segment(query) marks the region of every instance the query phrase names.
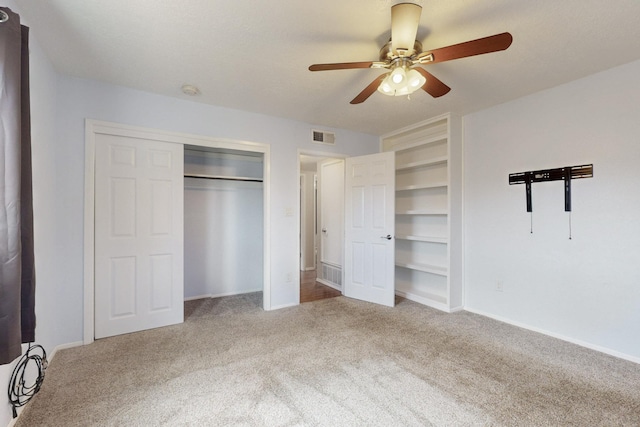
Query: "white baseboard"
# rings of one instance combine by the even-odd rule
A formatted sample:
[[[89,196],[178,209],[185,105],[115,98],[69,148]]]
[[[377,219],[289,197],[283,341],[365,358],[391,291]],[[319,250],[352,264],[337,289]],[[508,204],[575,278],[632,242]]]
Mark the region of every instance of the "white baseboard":
[[[257,288],[259,289],[247,290],[239,292],[232,292],[217,294],[213,294],[212,293],[211,298],[217,298],[226,296],[230,296],[246,294],[251,293],[261,292],[264,290],[261,288]]]
[[[75,347],[78,347],[84,345],[84,342],[80,341],[76,341],[78,342],[75,342],[64,344],[59,345],[55,347],[51,353],[47,355],[47,359],[49,363],[52,361],[57,352],[57,351]]]
[[[271,311],[286,308],[290,307],[297,306],[300,304],[298,303],[288,303],[290,304],[285,304],[277,306],[272,306],[269,311]]]
[[[186,297],[185,296],[184,301],[189,301],[208,298],[215,298],[229,296],[240,295],[250,293],[262,292],[263,290],[262,288],[258,288],[260,289],[248,290],[240,292],[230,292],[218,294],[208,294],[197,296],[190,297]]]
[[[633,356],[604,347],[587,342],[579,340],[559,334],[509,319],[484,312],[483,311],[465,307],[464,310],[473,313],[494,319],[495,320],[525,329],[555,338],[593,350],[612,356],[639,364],[640,364],[640,357]]]
[[[322,284],[342,292],[342,287],[333,283],[320,278],[316,278],[316,281]]]
[[[207,294],[203,295],[188,297],[184,297],[184,302],[189,301],[203,299],[210,298],[213,296],[210,294]]]

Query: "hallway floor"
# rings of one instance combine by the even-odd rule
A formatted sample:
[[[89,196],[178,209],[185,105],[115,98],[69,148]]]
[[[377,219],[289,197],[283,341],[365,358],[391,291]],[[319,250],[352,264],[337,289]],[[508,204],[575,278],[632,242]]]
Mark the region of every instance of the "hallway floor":
[[[316,270],[300,272],[300,301],[301,303],[336,297],[343,294],[339,291],[316,281]]]

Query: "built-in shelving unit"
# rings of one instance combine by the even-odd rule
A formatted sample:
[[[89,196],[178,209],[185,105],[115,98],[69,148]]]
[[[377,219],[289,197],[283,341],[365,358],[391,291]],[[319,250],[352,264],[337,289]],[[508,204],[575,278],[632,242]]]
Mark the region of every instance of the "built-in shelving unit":
[[[401,296],[448,312],[462,309],[462,231],[462,216],[460,121],[447,114],[414,125],[383,136],[381,140],[383,151],[394,151],[396,155],[396,293]]]

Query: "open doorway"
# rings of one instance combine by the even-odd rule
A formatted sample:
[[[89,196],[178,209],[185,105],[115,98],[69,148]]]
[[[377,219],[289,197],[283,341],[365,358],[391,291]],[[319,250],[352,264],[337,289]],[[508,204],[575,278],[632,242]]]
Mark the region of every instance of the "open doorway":
[[[318,155],[299,154],[300,172],[300,303],[342,295],[342,273],[344,238],[344,159]]]

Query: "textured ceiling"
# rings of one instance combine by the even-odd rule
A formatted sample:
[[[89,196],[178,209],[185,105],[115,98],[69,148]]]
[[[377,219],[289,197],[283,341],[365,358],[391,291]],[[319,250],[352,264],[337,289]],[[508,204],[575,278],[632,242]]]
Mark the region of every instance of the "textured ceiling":
[[[379,135],[448,111],[465,114],[557,85],[640,58],[640,0],[430,0],[416,1],[423,9],[417,37],[428,50],[507,31],[513,34],[514,42],[506,51],[430,65],[426,69],[452,88],[450,93],[436,100],[420,90],[409,99],[374,94],[363,104],[350,106],[349,101],[383,71],[368,69],[311,72],[306,68],[313,63],[364,61],[377,60],[379,49],[390,38],[390,7],[398,1],[382,0],[328,0],[316,1],[282,0],[261,1],[253,0],[121,0],[99,1],[75,0],[17,0],[22,15],[56,67],[62,73],[209,104],[299,120],[317,125],[349,129]],[[179,91],[184,83],[197,84],[202,94],[191,99]]]

